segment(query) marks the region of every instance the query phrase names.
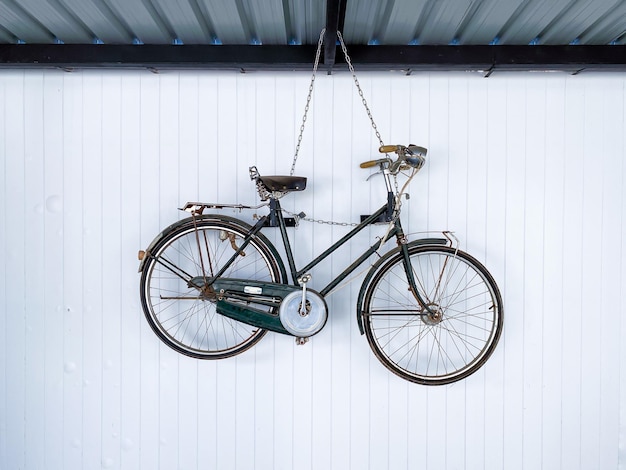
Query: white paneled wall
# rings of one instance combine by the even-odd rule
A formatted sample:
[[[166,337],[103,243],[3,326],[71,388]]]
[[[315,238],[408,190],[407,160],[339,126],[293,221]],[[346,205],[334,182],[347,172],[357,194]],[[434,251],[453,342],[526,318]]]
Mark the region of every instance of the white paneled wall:
[[[410,231],[454,229],[464,248],[486,264],[500,286],[505,304],[505,328],[501,344],[483,369],[462,382],[435,388],[406,383],[380,365],[357,330],[354,307],[360,279],[329,297],[331,319],[323,332],[301,347],[290,338],[270,333],[253,349],[233,359],[210,363],[181,356],[160,343],[143,318],[138,294],[137,253],[163,228],[181,216],[176,209],[189,200],[256,203],[247,167],[255,163],[263,174],[288,174],[310,79],[307,73],[251,73],[33,70],[0,72],[0,306],[0,469],[415,469],[626,469],[626,219],[625,74],[494,74],[489,78],[467,73],[414,74],[364,73],[358,75],[385,143],[421,144],[429,148],[428,164],[415,180],[403,214]],[[380,206],[383,184],[357,165],[375,155],[378,143],[348,73],[319,74],[296,172],[310,179],[307,191],[285,197],[284,207],[320,219],[350,222]],[[305,223],[292,232],[300,266],[347,230],[343,227]],[[375,227],[313,274],[313,287],[321,286],[380,232]]]

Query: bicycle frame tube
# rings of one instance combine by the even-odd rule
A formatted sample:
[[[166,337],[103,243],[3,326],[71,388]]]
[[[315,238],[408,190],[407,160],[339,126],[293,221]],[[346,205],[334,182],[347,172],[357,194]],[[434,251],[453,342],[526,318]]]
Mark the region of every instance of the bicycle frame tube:
[[[237,259],[248,245],[253,236],[254,236],[260,231],[264,224],[268,216],[262,216],[259,220],[252,228],[243,240],[242,244],[235,250],[233,254],[230,258],[213,278],[216,279],[222,276],[233,262]],[[212,286],[213,282],[212,281],[207,284]]]
[[[328,257],[366,227],[379,219],[382,215],[387,213],[389,209],[388,204],[383,206],[367,218],[339,240],[332,245],[303,268],[299,270],[296,267],[294,258],[281,209],[277,200],[275,207],[270,210],[276,210],[276,216],[279,222],[279,226],[286,254],[294,285],[297,285],[297,279]],[[326,295],[340,283],[373,254],[381,246],[381,242],[378,241],[371,246],[357,259],[336,277],[325,287],[318,292],[323,296]],[[401,237],[404,235],[398,218],[392,228],[387,234],[383,242],[385,243],[394,236]]]
[[[389,215],[394,209],[393,193],[389,192],[388,202],[373,214],[366,219],[304,267],[303,269],[297,270],[280,205],[278,199],[271,207],[271,211],[275,211],[275,215],[278,219],[281,235],[294,285],[297,285],[297,280],[308,271],[324,260],[367,226],[378,220],[384,214]],[[433,313],[419,292],[410,260],[409,251],[404,239],[404,235],[400,220],[398,217],[382,242],[378,241],[371,246],[358,258],[336,277],[325,287],[319,291],[322,296],[326,296],[330,292],[364,262],[385,243],[393,237],[397,238],[403,257],[403,264],[409,286],[418,304],[428,312]]]
[[[293,285],[298,285],[298,279],[320,263],[369,225],[379,220],[384,215],[389,215],[393,210],[393,199],[389,197],[388,202],[367,218],[301,269],[297,269],[286,226],[279,200],[274,200],[270,207],[270,214],[260,218],[243,240],[241,245],[213,278],[214,279],[221,277],[231,264],[244,250],[248,245],[253,237],[258,233],[268,220],[277,221],[291,274]],[[396,236],[403,255],[404,266],[410,288],[419,304],[430,311],[418,291],[414,274],[411,266],[408,248],[403,241],[404,235],[400,220],[398,217],[387,232],[384,239],[376,241],[327,285],[318,292],[323,296],[327,295],[361,265],[384,244],[392,238]]]
[[[273,217],[277,219],[292,278],[293,285],[298,285],[298,279],[308,271],[319,264],[366,227],[378,220],[385,214],[389,214],[389,205],[385,204],[308,264],[300,270],[296,269],[295,261],[279,201],[277,199],[270,207],[271,213],[260,218],[243,240],[242,243],[213,279],[220,278],[230,265],[248,245],[253,236],[260,232],[265,223]],[[362,264],[385,243],[395,236],[403,254],[403,263],[409,286],[420,307],[425,308],[427,312],[432,313],[429,307],[420,294],[417,288],[416,280],[411,266],[409,253],[406,243],[402,242],[404,235],[400,220],[397,218],[381,243],[380,239],[362,253],[359,257],[338,275],[325,287],[318,292],[324,297],[330,292]]]

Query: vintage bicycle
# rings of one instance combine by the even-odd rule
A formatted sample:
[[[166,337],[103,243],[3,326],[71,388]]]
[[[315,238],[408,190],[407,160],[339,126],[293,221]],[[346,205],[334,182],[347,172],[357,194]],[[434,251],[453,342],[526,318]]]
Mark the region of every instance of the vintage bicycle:
[[[223,359],[242,353],[259,342],[268,331],[293,336],[300,345],[323,330],[328,318],[327,295],[368,260],[374,259],[361,285],[356,306],[357,324],[361,334],[365,335],[374,354],[390,371],[409,381],[429,385],[447,384],[463,379],[478,370],[488,359],[496,347],[503,327],[503,309],[501,295],[493,278],[481,263],[458,248],[458,242],[449,231],[439,236],[409,241],[402,227],[400,216],[403,197],[411,180],[424,165],[427,149],[418,146],[382,145],[379,150],[385,157],[361,163],[362,168],[377,167],[385,180],[386,200],[380,208],[357,224],[343,237],[302,268],[297,269],[287,228],[306,215],[285,213],[279,201],[285,194],[305,190],[307,178],[295,176],[261,176],[255,166],[248,170],[262,202],[258,205],[189,202],[181,209],[191,214],[166,228],[139,254],[140,292],[143,311],[152,329],[163,342],[180,353],[199,359]],[[386,224],[385,234],[379,238],[327,285],[318,290],[311,289],[311,270],[368,226],[379,223]],[[234,217],[204,211],[225,209],[256,210],[267,208],[268,212],[251,225]],[[267,227],[279,228],[287,265],[276,248],[262,232]],[[381,255],[381,248],[393,239],[397,246]],[[407,178],[401,189],[397,183],[401,174]]]

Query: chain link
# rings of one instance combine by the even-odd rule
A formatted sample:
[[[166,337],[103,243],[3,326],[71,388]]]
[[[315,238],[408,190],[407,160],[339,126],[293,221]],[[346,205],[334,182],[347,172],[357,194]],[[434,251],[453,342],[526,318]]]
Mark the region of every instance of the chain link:
[[[392,215],[392,219],[389,223],[393,224],[399,217],[401,212],[402,202],[402,196],[406,194],[406,189],[410,182],[417,172],[414,169],[409,176],[408,174],[408,179],[400,190],[398,183],[397,175],[393,175],[393,178],[395,190],[395,209]],[[294,217],[297,226],[299,225],[299,221],[303,220],[307,222],[316,223],[324,225],[350,227],[355,227],[359,225],[359,223],[338,222],[306,217],[303,213],[296,214],[285,209],[280,209],[287,215]]]
[[[311,100],[313,93],[315,81],[325,34],[325,28],[322,29],[319,37],[312,75],[309,87],[306,103],[295,150],[290,172],[290,175],[293,176],[300,149]],[[351,73],[360,98],[369,119],[372,127],[379,142],[380,146],[384,145],[381,135],[374,120],[366,99],[357,77],[349,55],[341,32],[337,31],[337,35],[347,64]]]
[[[347,64],[351,73],[363,105],[370,120],[376,136],[378,139],[380,146],[384,145],[382,138],[375,123],[370,109],[365,98],[359,82],[357,78],[356,74],[346,47],[343,37],[340,31],[337,31],[337,35],[339,39],[342,50]]]
[[[293,176],[302,140],[310,104],[314,88],[314,84],[319,63],[323,42],[324,42],[325,28],[321,31],[320,35],[314,63],[314,66],[305,107],[303,116],[300,128],[292,164],[290,174],[290,176]]]
[[[305,216],[303,217],[299,214],[293,213],[284,209],[281,210],[288,215],[293,217],[296,221],[296,226],[300,220],[303,220],[309,222],[321,224],[325,225],[338,226],[351,227],[355,227],[360,224],[356,223],[338,222],[309,218]]]

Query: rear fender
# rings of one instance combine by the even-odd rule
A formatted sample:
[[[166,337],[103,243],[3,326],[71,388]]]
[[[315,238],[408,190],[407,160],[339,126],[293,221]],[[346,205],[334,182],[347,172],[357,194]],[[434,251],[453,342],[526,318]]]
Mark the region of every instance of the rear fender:
[[[140,262],[138,272],[142,272],[146,261],[155,249],[164,238],[174,231],[182,229],[187,226],[194,227],[194,217],[187,217],[178,221],[173,223],[158,234],[144,251],[142,256],[140,251]],[[235,226],[245,232],[250,231],[252,226],[241,220],[231,217],[218,214],[208,214],[195,217],[195,223],[202,221],[211,221],[227,223]],[[272,252],[279,265],[279,269],[283,280],[287,280],[287,275],[281,258],[274,248],[272,243],[261,233],[255,234]]]

